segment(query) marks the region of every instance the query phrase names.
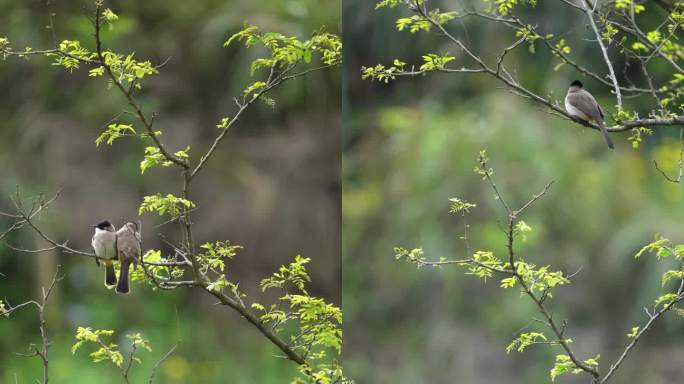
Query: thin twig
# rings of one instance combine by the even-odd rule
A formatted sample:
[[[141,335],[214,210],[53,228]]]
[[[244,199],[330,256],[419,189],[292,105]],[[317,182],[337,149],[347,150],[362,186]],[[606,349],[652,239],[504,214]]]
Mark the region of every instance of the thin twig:
[[[154,377],[158,368],[166,359],[172,355],[178,346],[178,343],[177,343],[153,366],[148,382],[150,384],[154,383],[153,382]]]
[[[585,6],[585,12],[587,16],[591,26],[596,36],[597,40],[596,40],[601,50],[606,64],[608,68],[610,77],[613,83],[614,90],[616,95],[617,103],[618,110],[622,110],[622,98],[619,84],[611,61],[608,55],[607,49],[603,42],[602,38],[594,19],[594,14],[595,6],[592,6],[589,0],[584,0]],[[596,0],[596,5],[599,2]]]
[[[680,183],[684,174],[684,127],[680,128],[680,133],[679,137],[680,145],[678,164],[678,174],[677,178],[672,178],[665,173],[658,165],[657,161],[653,159],[655,169],[659,171],[663,177],[667,180],[674,183]]]

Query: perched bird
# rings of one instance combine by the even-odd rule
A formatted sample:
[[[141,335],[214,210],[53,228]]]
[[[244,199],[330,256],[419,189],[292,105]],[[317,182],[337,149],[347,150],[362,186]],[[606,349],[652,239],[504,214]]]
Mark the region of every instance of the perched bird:
[[[95,232],[92,238],[91,243],[96,256],[104,260],[105,268],[105,286],[113,286],[117,284],[117,280],[112,260],[116,259],[117,255],[116,238],[117,238],[115,228],[109,221],[105,220],[94,226]],[[99,259],[96,258],[96,261],[99,267]]]
[[[136,268],[141,256],[141,237],[138,224],[128,222],[120,229],[116,233],[117,240],[116,241],[117,250],[121,268],[118,283],[116,287],[116,292],[124,294],[129,292],[129,269],[131,262]]]
[[[572,116],[582,120],[595,122],[599,127],[609,148],[614,150],[614,146],[609,136],[604,124],[604,114],[600,106],[592,95],[582,87],[584,86],[580,81],[576,80],[571,83],[565,98],[565,110]]]

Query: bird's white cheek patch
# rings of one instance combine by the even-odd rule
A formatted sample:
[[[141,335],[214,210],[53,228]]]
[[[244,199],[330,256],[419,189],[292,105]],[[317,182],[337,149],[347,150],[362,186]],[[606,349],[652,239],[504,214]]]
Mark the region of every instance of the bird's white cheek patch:
[[[587,115],[582,112],[582,111],[578,109],[573,106],[566,100],[565,103],[565,108],[567,112],[571,115],[575,117],[577,117],[583,120],[590,120]]]

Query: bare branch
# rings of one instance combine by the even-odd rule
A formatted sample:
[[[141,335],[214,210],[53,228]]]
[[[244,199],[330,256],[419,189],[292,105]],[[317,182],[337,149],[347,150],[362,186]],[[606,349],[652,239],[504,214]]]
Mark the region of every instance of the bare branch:
[[[41,360],[43,369],[43,384],[48,384],[49,380],[49,357],[48,350],[50,344],[47,329],[47,325],[45,317],[45,309],[51,294],[57,282],[61,281],[64,277],[58,277],[60,267],[58,264],[57,269],[47,290],[43,287],[41,288],[42,294],[41,302],[33,300],[9,308],[2,313],[4,315],[8,315],[20,308],[29,305],[33,305],[37,308],[39,315],[39,326],[42,344],[41,344],[40,348],[34,344],[31,344],[28,349],[34,351],[29,354],[23,354],[15,353],[16,355],[24,357],[34,357],[38,356]]]
[[[545,195],[553,184],[554,184],[555,180],[553,180],[548,183],[547,183],[542,191],[536,194],[534,194],[532,198],[520,208],[512,213],[514,217],[522,213],[539,199]]]
[[[596,40],[601,50],[606,64],[608,68],[610,77],[612,81],[617,101],[618,110],[622,110],[622,98],[619,84],[616,76],[614,71],[612,63],[608,55],[607,49],[603,42],[601,34],[595,22],[594,17],[594,12],[595,6],[592,6],[589,0],[584,0],[585,6],[585,12],[587,16],[591,26],[596,36]],[[598,1],[595,2],[598,4]]]
[[[678,174],[677,178],[672,178],[665,173],[658,165],[657,161],[653,159],[655,169],[659,171],[663,177],[667,180],[674,183],[680,183],[684,175],[684,128],[680,128],[680,133],[679,137],[680,145],[678,164]]]
[[[148,382],[148,384],[152,384],[153,382],[154,377],[158,368],[166,359],[172,355],[178,346],[178,343],[177,343],[153,366]]]

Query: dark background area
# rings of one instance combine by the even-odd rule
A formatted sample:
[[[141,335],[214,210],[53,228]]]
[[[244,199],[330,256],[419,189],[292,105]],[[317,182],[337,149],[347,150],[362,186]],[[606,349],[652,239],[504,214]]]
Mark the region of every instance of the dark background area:
[[[499,188],[512,206],[520,206],[551,180],[556,180],[551,191],[522,218],[534,229],[526,243],[518,243],[518,253],[537,265],[550,265],[571,274],[581,268],[570,286],[558,288],[549,304],[558,319],[568,319],[568,336],[574,338],[573,348],[583,359],[601,353],[601,372],[606,372],[626,343],[630,328],[645,323],[644,306],[650,306],[661,291],[660,276],[670,262],[646,258],[635,260],[633,255],[657,233],[682,242],[683,186],[669,183],[653,168],[653,159],[674,176],[679,150],[678,127],[660,128],[637,150],[631,149],[627,133],[613,134],[617,149],[609,152],[599,133],[558,118],[506,90],[487,75],[440,74],[400,79],[387,84],[360,80],[360,67],[391,63],[394,58],[419,66],[425,53],[450,53],[456,57],[453,67],[471,66],[462,53],[435,33],[396,32],[395,19],[410,16],[404,7],[374,11],[375,1],[347,0],[343,9],[345,52],[343,115],[343,275],[345,323],[345,369],[361,383],[434,384],[547,383],[557,347],[532,346],[523,354],[506,355],[505,348],[521,329],[548,331],[531,320],[539,315],[533,304],[513,290],[500,290],[498,278],[482,283],[459,268],[421,269],[394,259],[393,246],[422,247],[429,258],[467,259],[461,239],[464,222],[469,223],[471,247],[504,254],[504,239],[496,221],[506,219],[491,190],[473,171],[479,149],[487,149]],[[683,381],[684,321],[671,313],[643,338],[611,383],[674,383]],[[609,88],[580,75],[567,65],[554,72],[558,60],[539,44],[533,56],[524,44],[508,56],[507,65],[528,88],[561,102],[570,82],[579,77],[607,111],[613,112],[615,102]],[[601,75],[608,73],[585,16],[558,1],[546,2],[522,12],[525,21],[548,33],[564,33],[575,59]],[[506,46],[517,40],[511,30],[476,19],[451,22],[448,28],[491,64]],[[448,214],[450,197],[459,197],[479,205],[466,219]],[[646,85],[637,67],[628,67],[610,47],[622,82],[626,72],[638,85]],[[429,5],[448,11],[474,6],[470,1],[431,1]],[[647,96],[625,100],[626,106],[646,113],[653,105]],[[652,2],[646,2],[645,29],[663,15]],[[660,80],[669,78],[667,66],[655,62],[654,72]],[[556,378],[557,383],[586,383],[586,376]]]
[[[322,71],[289,83],[275,91],[276,107],[256,104],[232,130],[194,184],[196,235],[198,242],[228,239],[245,247],[228,267],[228,274],[249,295],[248,302],[270,300],[261,295],[257,282],[299,254],[311,258],[312,294],[340,304],[340,71]],[[87,67],[70,73],[52,65],[47,58],[33,57],[29,60],[12,58],[0,63],[0,210],[11,211],[10,196],[18,185],[24,196],[50,195],[61,189],[62,195],[37,222],[47,234],[75,248],[89,250],[93,223],[106,218],[120,226],[125,219],[137,219],[137,208],[143,196],[157,192],[180,194],[181,180],[175,169],[157,167],[140,176],[139,166],[145,143],[128,137],[96,148],[94,141],[112,118],[141,127],[128,113],[124,98],[101,78],[88,78]],[[272,357],[279,351],[230,309],[217,307],[206,294],[183,289],[172,292],[154,292],[135,283],[129,296],[117,296],[102,285],[104,271],[90,259],[53,253],[21,254],[0,244],[0,297],[13,305],[39,297],[40,287],[49,283],[59,263],[65,279],[58,284],[47,310],[53,382],[118,383],[117,374],[112,367],[91,363],[86,349],[70,356],[76,325],[115,330],[122,348],[126,348],[125,333],[140,332],[152,341],[153,353],[142,352],[143,365],[135,368],[134,381],[148,376],[152,365],[180,338],[181,342],[173,356],[159,369],[158,383],[281,383],[295,373],[292,362]],[[107,47],[158,63],[168,60],[158,74],[146,80],[144,91],[137,96],[147,113],[157,112],[156,127],[164,131],[162,139],[169,149],[177,150],[189,145],[194,162],[217,135],[216,122],[235,111],[233,101],[251,81],[248,64],[259,53],[258,48],[222,47],[224,41],[247,21],[264,29],[305,38],[323,26],[330,32],[338,32],[339,3],[334,1],[295,0],[225,1],[211,0],[193,1],[105,1],[120,17],[111,30],[105,28],[103,39]],[[0,382],[30,382],[41,374],[39,360],[13,356],[40,340],[37,312],[26,307],[0,322]],[[0,1],[0,36],[7,36],[17,51],[28,45],[37,50],[52,45],[46,1]],[[87,47],[93,49],[92,1],[52,1],[57,39],[79,40]],[[176,225],[155,226],[164,220],[149,214],[142,217],[144,248],[168,250],[158,235],[178,239]],[[12,234],[6,242],[25,248],[41,248],[47,245],[27,230]]]

